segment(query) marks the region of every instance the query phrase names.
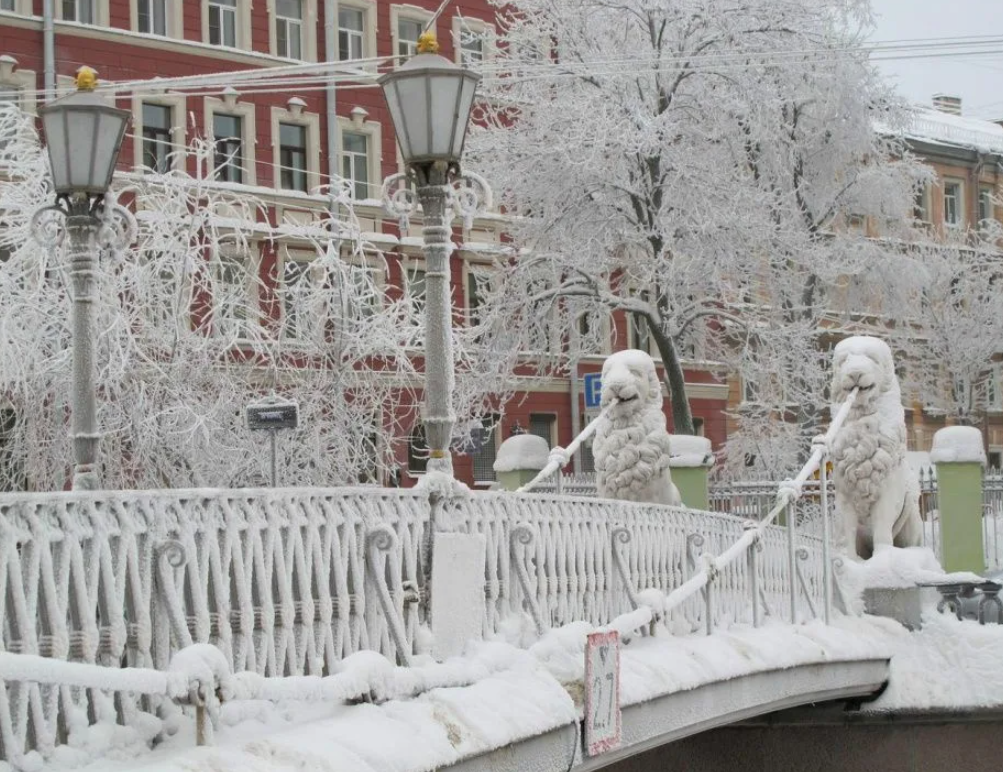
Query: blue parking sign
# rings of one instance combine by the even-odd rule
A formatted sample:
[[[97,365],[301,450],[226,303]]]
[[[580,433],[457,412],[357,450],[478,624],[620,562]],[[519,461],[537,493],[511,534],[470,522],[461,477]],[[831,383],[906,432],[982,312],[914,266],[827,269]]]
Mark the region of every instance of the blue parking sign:
[[[586,408],[596,408],[600,407],[601,399],[601,373],[584,374],[584,399]]]

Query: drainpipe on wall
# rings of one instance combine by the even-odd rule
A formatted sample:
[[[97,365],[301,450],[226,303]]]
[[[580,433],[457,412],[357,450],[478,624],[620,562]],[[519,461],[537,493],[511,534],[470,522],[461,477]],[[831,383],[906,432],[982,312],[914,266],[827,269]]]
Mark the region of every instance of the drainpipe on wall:
[[[45,102],[50,102],[55,98],[56,88],[55,55],[54,48],[55,44],[54,29],[54,0],[43,0],[43,45]]]
[[[329,78],[325,91],[327,131],[326,141],[327,147],[329,184],[333,184],[338,171],[338,128],[336,108],[337,104],[336,89],[333,78]],[[329,62],[335,62],[339,60],[337,33],[337,24],[338,4],[337,0],[325,0],[325,59]],[[332,196],[330,206],[330,213],[333,220],[337,212],[337,207]]]

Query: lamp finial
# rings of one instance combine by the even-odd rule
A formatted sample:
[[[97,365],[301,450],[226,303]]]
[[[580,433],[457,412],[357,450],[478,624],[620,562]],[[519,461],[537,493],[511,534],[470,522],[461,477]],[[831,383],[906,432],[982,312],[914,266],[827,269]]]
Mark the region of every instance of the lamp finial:
[[[98,83],[98,76],[97,71],[92,68],[85,65],[81,67],[77,70],[75,82],[76,86],[79,91],[94,91]]]
[[[416,47],[419,54],[423,54],[427,53],[436,54],[439,52],[439,45],[434,31],[429,30],[422,33],[419,36]]]

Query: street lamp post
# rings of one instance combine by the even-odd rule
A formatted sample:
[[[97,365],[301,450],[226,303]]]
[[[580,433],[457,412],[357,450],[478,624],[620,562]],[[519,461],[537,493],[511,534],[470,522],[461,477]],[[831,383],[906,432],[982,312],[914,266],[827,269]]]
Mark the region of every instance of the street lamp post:
[[[425,32],[420,36],[416,54],[400,67],[379,79],[394,125],[407,173],[393,175],[384,181],[383,192],[386,209],[404,223],[419,203],[423,214],[424,257],[426,262],[425,285],[425,398],[424,423],[430,456],[427,469],[452,475],[452,462],[449,449],[455,414],[453,409],[454,361],[452,345],[449,258],[452,251],[451,224],[454,210],[469,217],[481,201],[490,203],[490,189],[478,175],[462,174],[459,165],[479,74],[460,67],[439,55],[434,34]],[[402,181],[407,187],[395,190]],[[464,183],[460,192],[453,186]],[[478,187],[481,193],[470,193]]]
[[[129,212],[108,199],[107,194],[130,115],[129,111],[115,108],[93,92],[97,84],[96,71],[81,66],[76,79],[77,91],[40,109],[57,203],[40,211],[33,217],[32,230],[35,239],[45,246],[56,247],[66,239],[72,304],[72,371],[71,400],[74,467],[72,484],[73,490],[95,490],[100,486],[98,457],[99,433],[97,428],[94,365],[94,307],[97,301],[97,252],[99,248],[122,246],[132,241],[136,225]]]

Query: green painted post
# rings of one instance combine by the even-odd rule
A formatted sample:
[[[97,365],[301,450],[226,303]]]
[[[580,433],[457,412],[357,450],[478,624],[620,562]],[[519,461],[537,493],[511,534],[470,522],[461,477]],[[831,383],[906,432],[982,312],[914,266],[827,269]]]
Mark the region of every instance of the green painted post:
[[[985,456],[981,432],[977,428],[960,426],[941,429],[935,434],[930,460],[936,463],[940,527],[941,563],[946,572],[965,571],[983,574],[986,570],[983,537],[983,483],[982,478]]]
[[[679,490],[683,505],[689,508],[703,510],[709,510],[708,476],[710,467],[714,464],[710,440],[704,437],[683,435],[672,435],[670,442],[670,464],[673,482]]]

